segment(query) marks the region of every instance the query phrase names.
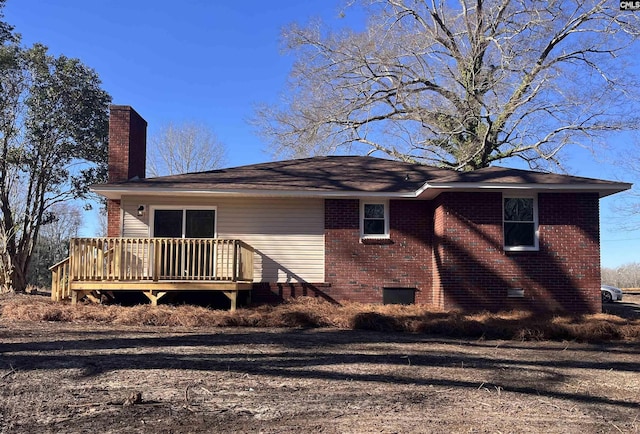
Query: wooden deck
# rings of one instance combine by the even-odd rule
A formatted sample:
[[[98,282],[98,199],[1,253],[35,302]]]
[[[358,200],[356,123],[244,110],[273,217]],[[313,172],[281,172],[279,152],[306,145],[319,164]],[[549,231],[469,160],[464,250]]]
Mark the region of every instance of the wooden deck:
[[[147,238],[75,238],[70,241],[70,256],[52,267],[52,298],[55,302],[70,298],[74,304],[85,297],[98,302],[101,296],[112,291],[141,291],[154,305],[170,291],[221,291],[231,300],[231,311],[236,309],[239,291],[251,291],[253,278],[253,249],[241,240],[220,239]]]

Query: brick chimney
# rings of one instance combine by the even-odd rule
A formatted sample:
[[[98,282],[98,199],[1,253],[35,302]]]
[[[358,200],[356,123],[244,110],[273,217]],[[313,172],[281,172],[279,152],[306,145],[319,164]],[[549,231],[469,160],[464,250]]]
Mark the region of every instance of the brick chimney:
[[[115,182],[124,181],[135,177],[144,178],[146,165],[146,133],[147,123],[131,106],[111,105],[110,110],[109,133],[109,182]]]
[[[137,177],[144,178],[146,169],[146,133],[147,123],[131,106],[117,105],[110,105],[109,136],[108,183],[124,181]],[[122,235],[122,216],[120,200],[109,200],[107,204],[108,220],[107,237],[118,237]]]

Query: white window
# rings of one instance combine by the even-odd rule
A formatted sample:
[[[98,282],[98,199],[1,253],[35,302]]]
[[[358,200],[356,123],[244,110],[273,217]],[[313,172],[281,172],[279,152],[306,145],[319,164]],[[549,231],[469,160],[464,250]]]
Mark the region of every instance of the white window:
[[[503,219],[504,249],[508,251],[525,251],[538,250],[538,219],[537,198],[533,196],[505,196],[503,199]]]
[[[361,201],[361,238],[389,238],[389,220],[388,201]]]
[[[216,209],[212,207],[211,208],[171,207],[155,207],[152,211],[152,237],[159,237],[196,238],[216,238]]]
[[[216,263],[218,259],[216,243],[184,243],[178,244],[170,243],[168,244],[158,244],[156,254],[159,259],[157,263],[159,265],[157,278],[167,280],[183,279],[191,277],[199,279],[203,278],[212,279],[216,274],[218,269]],[[174,238],[209,239],[216,238],[216,207],[183,207],[161,206],[152,208],[151,217],[151,233],[154,238]]]

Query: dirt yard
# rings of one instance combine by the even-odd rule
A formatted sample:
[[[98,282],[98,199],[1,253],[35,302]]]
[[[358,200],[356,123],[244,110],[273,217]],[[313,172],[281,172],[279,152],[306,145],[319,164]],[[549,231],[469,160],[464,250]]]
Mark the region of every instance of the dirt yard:
[[[290,433],[416,432],[501,433],[523,432],[568,433],[640,433],[640,350],[635,343],[582,344],[573,342],[526,342],[453,339],[423,335],[330,329],[171,328],[106,326],[53,322],[12,322],[0,319],[0,433],[194,433],[201,432]],[[632,314],[640,308],[629,298],[626,303],[612,308],[627,308]]]

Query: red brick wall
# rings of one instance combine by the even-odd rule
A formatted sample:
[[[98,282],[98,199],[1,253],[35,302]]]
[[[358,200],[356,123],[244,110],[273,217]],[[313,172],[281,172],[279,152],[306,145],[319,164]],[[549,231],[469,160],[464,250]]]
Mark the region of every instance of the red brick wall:
[[[258,282],[253,284],[251,295],[252,299],[252,303],[278,303],[285,300],[303,296],[324,298],[326,301],[337,302],[328,295],[328,290],[330,289],[330,285],[324,283],[314,284],[303,282],[286,283],[266,282]]]
[[[432,211],[430,202],[393,200],[389,202],[390,216],[390,240],[360,242],[360,200],[342,199],[326,199],[325,204],[325,279],[330,285],[324,292],[331,298],[338,301],[353,301],[371,303],[383,303],[383,287],[395,287],[416,288],[416,303],[431,303],[431,257]]]
[[[109,137],[109,182],[123,181],[135,177],[145,178],[146,166],[146,132],[147,122],[129,106],[111,105],[110,110]]]
[[[505,252],[503,246],[501,193],[446,193],[431,201],[390,201],[390,241],[377,243],[361,243],[359,229],[359,200],[325,200],[325,270],[328,287],[317,287],[313,292],[337,301],[382,302],[382,288],[387,287],[416,287],[416,303],[432,304],[443,309],[486,310],[524,309],[529,311],[584,313],[601,311],[598,195],[588,193],[546,193],[538,195],[539,227],[539,252]],[[524,298],[508,298],[508,289],[524,289]],[[281,290],[279,294],[301,293],[301,289]]]
[[[113,105],[110,108],[109,137],[109,159],[108,176],[109,182],[125,181],[134,177],[144,178],[146,167],[146,134],[147,122],[129,106]],[[109,201],[107,206],[108,218],[108,236],[121,236],[120,226],[121,214],[119,201]]]
[[[107,200],[107,237],[121,237],[121,200]]]
[[[541,282],[546,284],[547,289],[554,297],[564,310],[578,312],[601,312],[602,307],[601,302],[600,234],[599,229],[599,196],[593,194],[539,194],[541,220],[540,237],[541,251],[550,258],[547,265],[538,272]],[[560,275],[555,274],[556,269],[561,269],[564,273]]]
[[[433,258],[434,280],[434,304],[445,309],[483,310],[498,310],[516,308],[537,311],[561,311],[578,313],[601,311],[600,292],[600,264],[598,194],[559,193],[538,195],[540,250],[535,252],[505,252],[502,247],[502,197],[500,193],[445,193],[435,199],[434,226],[435,246]],[[508,288],[524,288],[524,298],[507,298]]]

